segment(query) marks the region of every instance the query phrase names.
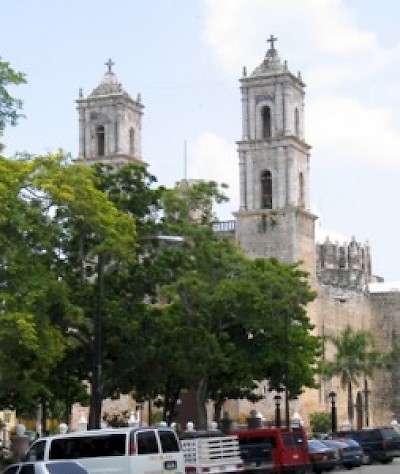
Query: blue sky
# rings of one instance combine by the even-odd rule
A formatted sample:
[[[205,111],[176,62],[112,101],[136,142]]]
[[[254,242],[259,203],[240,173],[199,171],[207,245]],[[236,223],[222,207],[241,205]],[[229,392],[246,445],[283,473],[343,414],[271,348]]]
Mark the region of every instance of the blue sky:
[[[311,147],[311,200],[318,217],[317,225],[318,235],[326,231],[335,238],[349,240],[353,237],[371,245],[373,272],[390,281],[400,281],[400,225],[397,211],[400,187],[400,38],[397,26],[400,20],[400,1],[390,0],[303,0],[89,0],[57,2],[49,0],[5,0],[1,6],[0,55],[16,69],[26,73],[28,84],[13,90],[14,95],[23,98],[26,117],[15,129],[7,129],[4,139],[8,156],[19,150],[39,154],[56,151],[61,148],[76,157],[78,150],[78,125],[75,101],[80,87],[88,95],[99,83],[106,69],[105,63],[110,56],[115,63],[114,70],[123,87],[134,97],[140,92],[145,108],[142,149],[144,158],[161,184],[171,185],[184,176],[184,150],[186,141],[188,177],[212,179],[230,184],[231,203],[218,211],[221,218],[229,218],[238,205],[238,168],[235,142],[241,138],[241,111],[239,83],[243,65],[251,72],[262,60],[267,48],[266,40],[272,33],[279,38],[276,46],[282,60],[288,60],[289,68],[296,73],[299,69],[306,84],[306,138]]]

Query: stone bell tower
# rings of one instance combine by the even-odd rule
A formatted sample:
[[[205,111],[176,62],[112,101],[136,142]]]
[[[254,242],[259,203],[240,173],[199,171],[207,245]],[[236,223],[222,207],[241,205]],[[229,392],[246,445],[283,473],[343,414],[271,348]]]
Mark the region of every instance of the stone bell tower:
[[[242,115],[242,138],[238,143],[240,186],[240,209],[235,213],[236,221],[236,236],[238,243],[246,255],[253,258],[260,257],[275,257],[286,263],[302,261],[304,269],[310,273],[310,277],[315,281],[315,248],[314,225],[316,217],[310,212],[310,170],[309,166],[310,148],[304,137],[304,84],[299,73],[295,75],[289,71],[286,62],[282,64],[274,45],[276,39],[271,35],[268,41],[270,46],[262,63],[248,76],[245,68],[241,79]]]
[[[99,85],[85,98],[81,90],[79,97],[76,102],[79,116],[79,158],[86,164],[92,164],[98,162],[110,164],[117,166],[132,162],[141,162],[141,121],[144,107],[141,103],[140,94],[135,101],[123,89],[112,69],[114,63],[110,60],[106,63],[107,69]]]

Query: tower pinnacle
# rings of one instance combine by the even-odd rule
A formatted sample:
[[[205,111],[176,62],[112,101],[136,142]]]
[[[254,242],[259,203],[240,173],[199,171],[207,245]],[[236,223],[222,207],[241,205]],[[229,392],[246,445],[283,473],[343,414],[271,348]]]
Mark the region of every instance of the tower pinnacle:
[[[269,42],[271,46],[270,45],[270,50],[275,50],[274,44],[276,40],[277,42],[277,38],[275,37],[271,34],[269,38],[268,40],[267,38],[267,42]]]
[[[116,64],[112,61],[111,57],[105,64],[108,68],[108,72],[111,73],[112,73],[112,66]]]

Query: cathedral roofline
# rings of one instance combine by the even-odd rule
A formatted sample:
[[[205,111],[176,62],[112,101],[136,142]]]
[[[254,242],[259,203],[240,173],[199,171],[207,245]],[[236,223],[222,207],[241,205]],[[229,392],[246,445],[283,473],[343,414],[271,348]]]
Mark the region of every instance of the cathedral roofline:
[[[270,46],[266,53],[264,58],[260,65],[256,67],[249,77],[248,77],[246,68],[243,68],[243,76],[240,80],[241,83],[252,82],[258,79],[264,79],[270,77],[275,79],[280,76],[282,77],[286,76],[291,78],[293,81],[298,83],[301,87],[305,87],[305,84],[302,80],[300,72],[295,75],[289,71],[287,61],[281,62],[278,52],[274,44],[278,40],[272,34],[267,40],[270,44]]]
[[[135,101],[123,88],[122,85],[118,80],[116,74],[113,72],[112,67],[114,63],[110,58],[105,64],[108,68],[100,82],[88,96],[84,97],[81,88],[79,92],[79,97],[76,101],[78,104],[85,103],[92,101],[103,101],[108,98],[122,98],[134,104],[138,107],[144,107],[141,103],[141,98],[139,93]]]

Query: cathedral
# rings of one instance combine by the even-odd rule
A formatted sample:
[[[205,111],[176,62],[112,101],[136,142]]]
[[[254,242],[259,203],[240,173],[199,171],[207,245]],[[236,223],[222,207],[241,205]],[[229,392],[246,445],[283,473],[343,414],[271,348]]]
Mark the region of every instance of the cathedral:
[[[379,347],[387,349],[392,343],[400,327],[400,290],[386,285],[383,279],[372,274],[370,247],[353,239],[345,243],[326,239],[322,243],[315,240],[315,222],[317,218],[311,210],[310,184],[311,150],[304,134],[304,116],[305,84],[300,74],[292,74],[286,62],[282,62],[275,47],[276,39],[271,35],[269,48],[259,66],[249,74],[244,67],[240,83],[242,110],[242,135],[238,141],[238,174],[240,182],[240,203],[232,221],[215,222],[214,231],[234,239],[248,257],[277,258],[284,263],[299,262],[308,273],[310,286],[317,292],[317,298],[307,308],[315,333],[321,336],[338,335],[349,325],[358,330],[364,329],[373,332]],[[86,98],[80,90],[77,106],[79,118],[79,159],[88,164],[102,162],[118,165],[142,160],[141,135],[143,110],[140,95],[134,100],[122,87],[112,69],[113,63],[109,59],[106,71],[99,85]],[[387,425],[400,417],[400,399],[397,388],[398,375],[395,370],[391,373],[381,372],[374,374],[373,379],[362,379],[354,389],[354,420],[347,420],[347,392],[342,389],[338,379],[326,380],[320,377],[318,389],[308,389],[297,399],[290,402],[290,416],[301,420],[307,427],[309,414],[316,411],[329,411],[331,406],[330,395],[335,392],[339,427],[352,421],[353,427]],[[273,419],[276,400],[265,384],[260,384],[258,391],[265,397],[254,405],[242,400],[228,402],[226,408],[231,419],[238,419],[255,408],[265,420]],[[329,359],[333,349],[327,345],[323,350],[322,357]]]

